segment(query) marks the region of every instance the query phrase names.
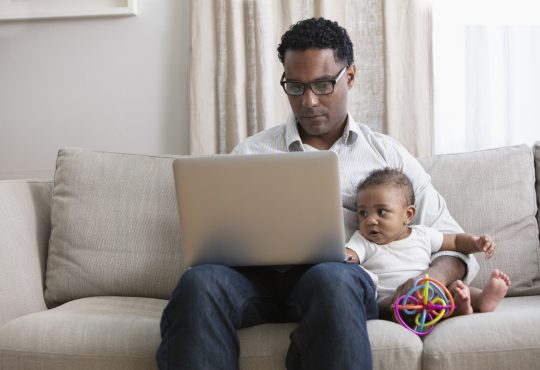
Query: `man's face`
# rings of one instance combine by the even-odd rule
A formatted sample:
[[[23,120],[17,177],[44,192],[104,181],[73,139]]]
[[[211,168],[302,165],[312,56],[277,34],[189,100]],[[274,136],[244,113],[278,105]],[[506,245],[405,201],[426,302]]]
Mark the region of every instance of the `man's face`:
[[[345,73],[335,85],[333,93],[326,95],[317,95],[309,88],[300,96],[288,96],[292,110],[303,131],[304,136],[320,139],[335,139],[342,134],[347,116],[347,103],[348,89],[352,88],[354,79],[355,69],[354,65],[346,69]],[[346,61],[339,62],[335,60],[333,49],[308,49],[306,50],[287,50],[284,59],[284,72],[286,80],[306,83],[321,80],[333,80],[342,68],[346,66]]]
[[[415,213],[414,206],[405,205],[405,198],[401,189],[391,185],[376,185],[365,188],[359,191],[357,200],[358,227],[362,236],[368,240],[377,244],[387,244],[394,241],[403,239],[409,235],[408,225]]]

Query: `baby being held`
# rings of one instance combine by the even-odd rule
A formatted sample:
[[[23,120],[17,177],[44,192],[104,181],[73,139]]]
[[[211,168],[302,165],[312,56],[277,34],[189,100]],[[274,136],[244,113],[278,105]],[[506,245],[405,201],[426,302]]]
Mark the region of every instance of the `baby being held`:
[[[382,309],[390,309],[394,293],[399,286],[411,278],[419,277],[429,267],[431,254],[440,251],[456,251],[466,254],[484,252],[488,259],[494,254],[495,244],[488,235],[454,234],[444,234],[434,229],[420,225],[409,225],[416,214],[414,191],[410,179],[400,171],[395,169],[384,169],[373,172],[359,185],[357,199],[358,229],[346,245],[358,255],[359,262],[365,268],[376,275],[378,279],[377,285],[378,301]],[[492,312],[505,295],[510,285],[509,276],[495,268],[483,290],[467,286],[459,279],[448,286],[457,306],[455,314],[471,314],[475,312]]]

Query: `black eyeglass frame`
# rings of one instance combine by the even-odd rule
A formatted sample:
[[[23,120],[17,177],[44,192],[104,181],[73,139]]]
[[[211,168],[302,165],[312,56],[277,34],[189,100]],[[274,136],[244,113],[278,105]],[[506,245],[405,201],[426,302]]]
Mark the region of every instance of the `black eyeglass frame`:
[[[323,80],[317,80],[304,83],[297,81],[289,81],[285,80],[285,73],[281,76],[280,84],[287,95],[292,96],[302,96],[309,87],[313,93],[318,96],[331,95],[334,91],[336,83],[340,80],[349,66],[348,64],[342,68],[334,78],[335,79]],[[332,84],[332,88],[330,92],[326,93],[317,93],[313,88],[313,84],[322,82],[328,82]],[[301,93],[297,94],[291,94],[286,90],[285,85],[287,83],[295,83],[303,86]]]

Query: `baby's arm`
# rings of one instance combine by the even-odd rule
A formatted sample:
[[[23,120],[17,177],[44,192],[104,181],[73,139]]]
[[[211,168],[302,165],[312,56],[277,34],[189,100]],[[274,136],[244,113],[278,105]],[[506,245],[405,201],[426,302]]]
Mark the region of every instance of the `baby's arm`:
[[[495,248],[495,244],[489,235],[483,234],[479,236],[465,233],[460,234],[444,234],[441,250],[448,251],[454,251],[466,254],[485,252],[486,258],[490,258],[493,256]]]
[[[346,255],[347,257],[346,262],[358,264],[363,263],[367,259],[366,252],[366,248],[368,247],[368,243],[361,235],[359,231],[356,231],[352,236],[348,242],[346,246]]]
[[[356,264],[360,264],[361,262],[357,253],[352,249],[347,247],[346,250],[346,257],[347,255],[345,262],[353,263]]]

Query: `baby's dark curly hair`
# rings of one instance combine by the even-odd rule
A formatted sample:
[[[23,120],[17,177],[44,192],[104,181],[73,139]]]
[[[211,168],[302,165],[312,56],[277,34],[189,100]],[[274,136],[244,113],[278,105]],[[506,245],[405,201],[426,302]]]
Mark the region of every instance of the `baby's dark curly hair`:
[[[348,66],[354,63],[353,45],[346,30],[333,21],[322,18],[310,18],[298,22],[290,27],[283,35],[281,39],[281,43],[277,48],[279,60],[284,64],[285,54],[287,50],[306,50],[311,48],[326,49],[333,49],[336,61],[345,61]]]
[[[389,185],[401,190],[404,195],[404,201],[407,206],[415,204],[415,198],[413,186],[411,180],[401,170],[392,168],[384,168],[384,169],[372,171],[368,176],[358,187],[358,191],[374,186]]]

